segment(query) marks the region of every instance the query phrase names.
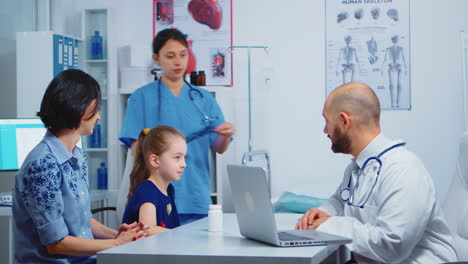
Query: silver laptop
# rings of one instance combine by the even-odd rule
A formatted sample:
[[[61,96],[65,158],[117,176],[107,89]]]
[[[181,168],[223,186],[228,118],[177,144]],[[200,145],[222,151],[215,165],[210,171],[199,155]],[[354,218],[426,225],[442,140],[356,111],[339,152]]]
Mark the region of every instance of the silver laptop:
[[[254,167],[234,165],[227,165],[228,176],[230,183],[234,205],[239,225],[241,235],[245,237],[277,246],[286,247],[311,246],[333,244],[343,244],[350,243],[351,239],[313,230],[291,230],[278,232],[272,207],[266,177],[266,171],[260,167]]]

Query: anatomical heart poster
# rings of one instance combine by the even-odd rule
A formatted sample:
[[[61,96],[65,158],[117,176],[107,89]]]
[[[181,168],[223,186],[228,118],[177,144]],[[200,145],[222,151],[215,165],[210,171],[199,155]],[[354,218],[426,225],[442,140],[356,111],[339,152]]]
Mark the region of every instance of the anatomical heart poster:
[[[187,73],[204,71],[207,86],[232,86],[232,54],[229,48],[232,44],[232,0],[153,0],[153,37],[160,31],[167,28],[176,28],[186,35],[189,47],[189,61],[187,69]]]
[[[411,110],[411,91],[410,36],[410,0],[324,0],[326,8],[326,67],[327,95],[338,86],[353,81],[365,82],[373,89],[380,101],[382,109],[393,110]]]

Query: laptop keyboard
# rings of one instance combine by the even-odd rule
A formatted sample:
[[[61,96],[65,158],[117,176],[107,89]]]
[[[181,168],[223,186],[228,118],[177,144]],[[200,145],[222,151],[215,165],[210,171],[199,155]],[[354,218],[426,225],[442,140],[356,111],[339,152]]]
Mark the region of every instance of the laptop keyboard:
[[[310,240],[310,238],[306,237],[299,236],[295,235],[285,232],[278,232],[279,238],[282,241],[291,241]]]

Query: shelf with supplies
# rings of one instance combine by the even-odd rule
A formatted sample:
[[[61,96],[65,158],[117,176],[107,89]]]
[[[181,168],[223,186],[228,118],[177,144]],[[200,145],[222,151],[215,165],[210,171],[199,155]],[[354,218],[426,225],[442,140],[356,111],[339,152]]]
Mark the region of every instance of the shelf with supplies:
[[[85,148],[84,151],[89,152],[107,152],[108,150],[108,148]]]
[[[128,95],[128,96],[130,95],[137,89],[133,88],[119,88],[119,91],[120,95],[125,95],[123,96]]]
[[[108,15],[108,9],[84,9],[82,16],[82,35],[84,46],[84,61],[83,69],[96,80],[101,88],[101,98],[100,119],[96,124],[93,130],[93,134],[84,138],[83,145],[88,157],[88,165],[90,190],[109,189],[109,181],[108,177],[110,168],[114,163],[109,157],[109,137],[109,127],[112,127],[109,121],[109,115],[111,103],[109,99],[109,61],[107,58],[107,43],[109,42],[108,27],[110,25]]]
[[[102,63],[103,64],[107,63],[107,59],[89,59],[85,60],[85,63],[98,64]]]

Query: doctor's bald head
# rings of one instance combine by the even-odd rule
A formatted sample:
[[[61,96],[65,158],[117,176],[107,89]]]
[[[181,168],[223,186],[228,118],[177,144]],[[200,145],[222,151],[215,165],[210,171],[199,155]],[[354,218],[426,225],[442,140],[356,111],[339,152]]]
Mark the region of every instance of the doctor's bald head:
[[[324,128],[324,132],[330,139],[332,143],[332,150],[336,153],[343,153],[350,154],[357,157],[364,147],[381,132],[379,123],[380,117],[380,104],[378,98],[370,87],[363,83],[356,82],[352,82],[341,86],[332,91],[328,97],[324,105],[323,114],[326,124]]]
[[[330,93],[325,104],[324,111],[327,110],[331,115],[336,117],[343,112],[348,114],[353,117],[356,125],[360,126],[380,127],[380,103],[374,91],[366,84],[358,82],[351,82],[338,87]]]

